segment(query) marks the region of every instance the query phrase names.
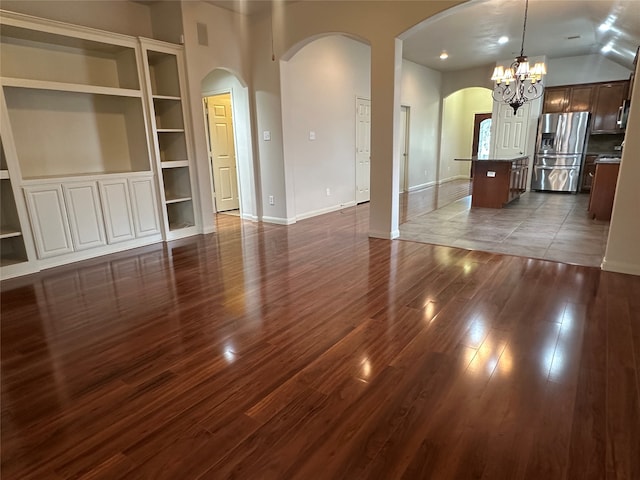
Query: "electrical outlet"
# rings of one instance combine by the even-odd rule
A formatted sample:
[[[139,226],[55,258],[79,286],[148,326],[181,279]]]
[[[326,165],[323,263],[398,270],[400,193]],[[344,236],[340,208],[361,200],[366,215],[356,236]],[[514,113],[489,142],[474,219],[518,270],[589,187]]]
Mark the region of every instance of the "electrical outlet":
[[[264,131],[263,134],[263,140],[266,141],[270,141],[271,139],[271,132],[269,131]]]
[[[269,205],[274,205],[275,201],[274,202],[274,197],[273,195],[269,195],[268,199]]]
[[[309,140],[312,141],[316,140],[316,135],[315,131],[309,131]]]
[[[326,195],[328,196],[332,195],[331,194],[330,188],[326,188]]]
[[[428,174],[427,170],[424,170],[424,176],[426,177]]]

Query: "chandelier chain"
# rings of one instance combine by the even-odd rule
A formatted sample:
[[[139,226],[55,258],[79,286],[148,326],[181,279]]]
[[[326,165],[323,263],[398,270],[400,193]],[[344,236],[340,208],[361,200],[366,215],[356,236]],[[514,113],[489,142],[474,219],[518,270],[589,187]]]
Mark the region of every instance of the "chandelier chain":
[[[528,12],[528,0],[525,0],[525,11],[524,16],[523,31],[521,47],[520,56],[522,57],[524,54],[524,49],[525,37],[527,20]]]

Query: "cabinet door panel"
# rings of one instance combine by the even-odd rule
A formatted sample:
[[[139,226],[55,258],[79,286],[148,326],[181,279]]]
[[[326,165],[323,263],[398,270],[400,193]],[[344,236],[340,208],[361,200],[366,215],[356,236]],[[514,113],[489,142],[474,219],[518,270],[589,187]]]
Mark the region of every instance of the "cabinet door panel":
[[[41,186],[24,188],[30,220],[32,225],[38,258],[46,258],[73,252],[73,248],[62,191],[61,185],[45,185]]]
[[[86,182],[84,183],[75,183],[63,185],[71,234],[75,250],[82,250],[99,246],[106,245],[102,213],[97,188],[96,182]]]
[[[99,181],[100,196],[102,201],[107,240],[109,244],[115,243],[128,240],[135,238],[130,202],[126,179],[117,179],[119,180]]]
[[[153,178],[129,178],[129,185],[133,215],[135,232],[137,237],[155,234],[160,232],[159,220]]]
[[[593,86],[587,85],[589,86],[573,86],[570,90],[569,105],[568,103],[567,111],[572,112],[591,111],[592,104]]]
[[[543,113],[559,113],[564,112],[566,107],[569,89],[565,87],[550,87],[545,89],[543,107]]]
[[[621,131],[617,123],[619,111],[627,95],[628,82],[616,82],[600,85],[596,94],[593,116],[592,132],[614,132]]]

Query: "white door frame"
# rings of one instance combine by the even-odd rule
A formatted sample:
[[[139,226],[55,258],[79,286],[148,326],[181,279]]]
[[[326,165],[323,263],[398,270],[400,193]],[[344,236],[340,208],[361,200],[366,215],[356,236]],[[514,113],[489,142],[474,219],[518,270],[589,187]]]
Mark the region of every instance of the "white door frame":
[[[403,146],[403,152],[401,152],[402,157],[400,159],[403,165],[403,178],[400,179],[401,183],[400,186],[405,188],[400,188],[400,192],[409,192],[409,152],[410,140],[409,136],[410,132],[410,105],[401,105],[401,112],[406,110],[406,120],[405,125],[404,138],[400,138],[401,145]]]
[[[238,191],[240,215],[242,219],[243,209],[242,183],[240,180],[240,166],[238,160],[238,146],[236,130],[236,118],[237,114],[234,99],[233,87],[225,89],[201,92],[202,100],[203,115],[206,128],[207,142],[207,146],[210,147],[210,152],[213,146],[211,143],[209,122],[208,117],[204,103],[204,99],[209,97],[218,95],[229,94],[231,103],[232,115],[233,138],[235,154],[236,176],[236,180]],[[212,161],[210,155],[208,159],[209,171],[209,182],[212,188],[212,192],[215,192],[214,181],[214,175]],[[215,194],[212,196],[213,210],[216,214],[218,213]]]
[[[355,102],[355,117],[354,121],[355,129],[354,135],[355,145],[355,160],[354,164],[355,172],[354,197],[355,205],[359,205],[358,190],[358,106],[360,101],[365,101],[369,103],[369,108],[371,105],[371,99],[363,96],[356,95]],[[369,156],[369,177],[371,167],[370,154]],[[369,196],[370,194],[370,177],[369,179]],[[370,137],[369,139],[369,155],[370,153]],[[370,198],[361,202],[363,203],[370,200]]]

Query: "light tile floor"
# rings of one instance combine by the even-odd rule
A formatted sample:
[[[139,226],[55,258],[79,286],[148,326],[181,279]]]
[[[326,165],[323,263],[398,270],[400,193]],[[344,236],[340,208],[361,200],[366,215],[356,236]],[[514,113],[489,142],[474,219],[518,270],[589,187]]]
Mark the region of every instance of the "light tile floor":
[[[599,267],[603,258],[609,227],[609,222],[591,220],[587,215],[588,194],[575,194],[528,192],[502,209],[470,208],[472,196],[467,196],[438,209],[412,218],[400,226],[400,239],[478,250],[544,259],[579,265]]]

